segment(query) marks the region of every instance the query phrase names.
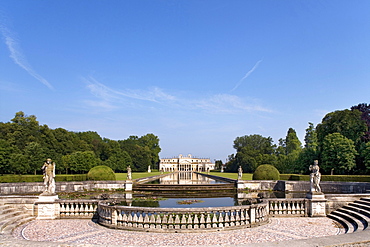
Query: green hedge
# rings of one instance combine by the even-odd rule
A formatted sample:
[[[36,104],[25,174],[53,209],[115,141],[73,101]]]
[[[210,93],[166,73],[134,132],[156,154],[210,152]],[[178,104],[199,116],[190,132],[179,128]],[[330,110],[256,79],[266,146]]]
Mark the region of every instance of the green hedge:
[[[370,175],[322,175],[321,180],[322,181],[333,181],[352,182],[370,182]],[[307,181],[311,180],[309,175],[289,174],[280,174],[280,180],[300,181]]]
[[[0,183],[7,183],[26,182],[43,182],[43,175],[2,175],[4,176],[0,176]],[[86,174],[78,174],[74,175],[56,175],[55,180],[57,181],[55,182],[68,181],[86,181]]]

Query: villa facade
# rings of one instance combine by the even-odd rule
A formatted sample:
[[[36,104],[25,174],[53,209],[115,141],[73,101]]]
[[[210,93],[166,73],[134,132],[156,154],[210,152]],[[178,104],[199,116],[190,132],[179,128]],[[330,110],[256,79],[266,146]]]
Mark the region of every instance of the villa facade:
[[[190,154],[184,157],[181,153],[178,157],[168,158],[161,158],[160,161],[159,167],[160,171],[170,172],[179,171],[194,171],[201,172],[213,170],[215,169],[215,164],[211,162],[210,158],[200,158],[194,157]]]

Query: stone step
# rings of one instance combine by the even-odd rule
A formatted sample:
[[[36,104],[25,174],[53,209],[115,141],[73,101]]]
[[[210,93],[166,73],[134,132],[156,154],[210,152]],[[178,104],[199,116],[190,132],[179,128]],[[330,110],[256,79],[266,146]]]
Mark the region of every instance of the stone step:
[[[358,213],[364,217],[364,221],[365,219],[369,224],[370,222],[370,212],[367,211],[355,206],[349,205],[343,207],[344,209],[348,209],[354,211]]]
[[[366,200],[361,200],[363,199],[355,201],[357,203],[363,204],[364,205],[370,207],[370,202]]]
[[[331,213],[332,214],[327,215],[327,217],[333,220],[338,223],[343,227],[344,231],[344,233],[349,233],[353,232],[353,228],[352,224],[349,223],[349,222],[342,218],[338,216]]]
[[[365,201],[370,202],[370,198],[362,198],[359,200],[361,200]]]
[[[368,212],[370,212],[370,206],[368,206],[358,202],[359,201],[355,201],[355,202],[348,204],[354,207],[360,208]]]
[[[35,217],[28,215],[23,215],[23,217],[7,225],[2,229],[1,233],[6,234],[11,234],[15,228],[21,225],[29,222],[35,219]]]
[[[346,233],[349,233],[357,231],[359,227],[359,222],[362,226],[362,223],[350,216],[337,210],[329,214],[334,215],[349,223],[348,228],[348,232]]]
[[[22,214],[24,213],[22,212],[17,210],[11,209],[12,210],[7,210],[7,212],[0,214],[0,223],[1,225],[1,221],[5,220],[12,217]]]
[[[0,233],[3,234],[11,233],[16,227],[20,225],[28,222],[34,219],[36,219],[35,218],[27,213],[14,208],[8,205],[0,205]]]
[[[341,208],[337,210],[337,211],[348,215],[356,220],[358,227],[357,231],[358,230],[365,230],[368,226],[368,222],[364,217],[363,215],[353,211],[349,209]]]
[[[24,221],[22,220],[29,217],[29,215],[25,214],[20,214],[8,218],[1,221],[0,222],[0,231],[2,234],[4,230],[7,229],[8,229],[9,232],[9,227],[14,226],[11,230],[15,227],[19,225]]]

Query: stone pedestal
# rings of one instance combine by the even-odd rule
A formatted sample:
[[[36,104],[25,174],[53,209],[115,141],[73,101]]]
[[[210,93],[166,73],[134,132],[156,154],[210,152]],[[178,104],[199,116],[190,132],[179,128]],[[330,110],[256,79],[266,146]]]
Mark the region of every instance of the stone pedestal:
[[[325,217],[326,215],[326,205],[327,199],[325,199],[325,197],[324,193],[320,192],[310,192],[308,193],[307,194],[307,198],[309,199],[308,204],[308,216],[313,217]]]
[[[59,217],[60,212],[60,208],[59,203],[55,201],[58,200],[58,195],[45,195],[41,194],[38,199],[35,203],[35,209],[36,219],[55,219]]]
[[[125,185],[125,191],[132,191],[133,183],[131,180],[126,180]]]
[[[237,180],[237,190],[244,190],[245,189],[245,185],[243,181],[241,180]]]

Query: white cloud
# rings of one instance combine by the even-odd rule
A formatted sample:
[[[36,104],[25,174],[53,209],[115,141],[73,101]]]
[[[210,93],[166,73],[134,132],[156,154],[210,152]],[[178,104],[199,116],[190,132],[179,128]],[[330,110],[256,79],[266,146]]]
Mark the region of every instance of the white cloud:
[[[33,77],[45,85],[50,89],[53,89],[52,85],[44,78],[35,71],[27,61],[27,60],[23,54],[17,40],[15,39],[13,34],[4,26],[0,24],[0,30],[4,38],[6,44],[10,53],[10,58],[19,66],[26,71]]]
[[[197,95],[190,92],[182,97],[176,97],[165,92],[161,88],[153,87],[147,90],[131,89],[121,90],[114,90],[99,82],[93,77],[82,78],[86,84],[91,94],[93,94],[99,101],[86,101],[90,106],[103,108],[110,110],[117,108],[124,103],[127,103],[127,99],[134,99],[139,101],[135,103],[140,104],[140,101],[147,102],[157,103],[169,109],[194,111],[199,110],[215,114],[233,114],[243,112],[271,112],[271,111],[258,105],[245,103],[245,100],[235,95],[227,94],[217,94],[201,98],[202,96]],[[151,107],[156,107],[152,103]]]

